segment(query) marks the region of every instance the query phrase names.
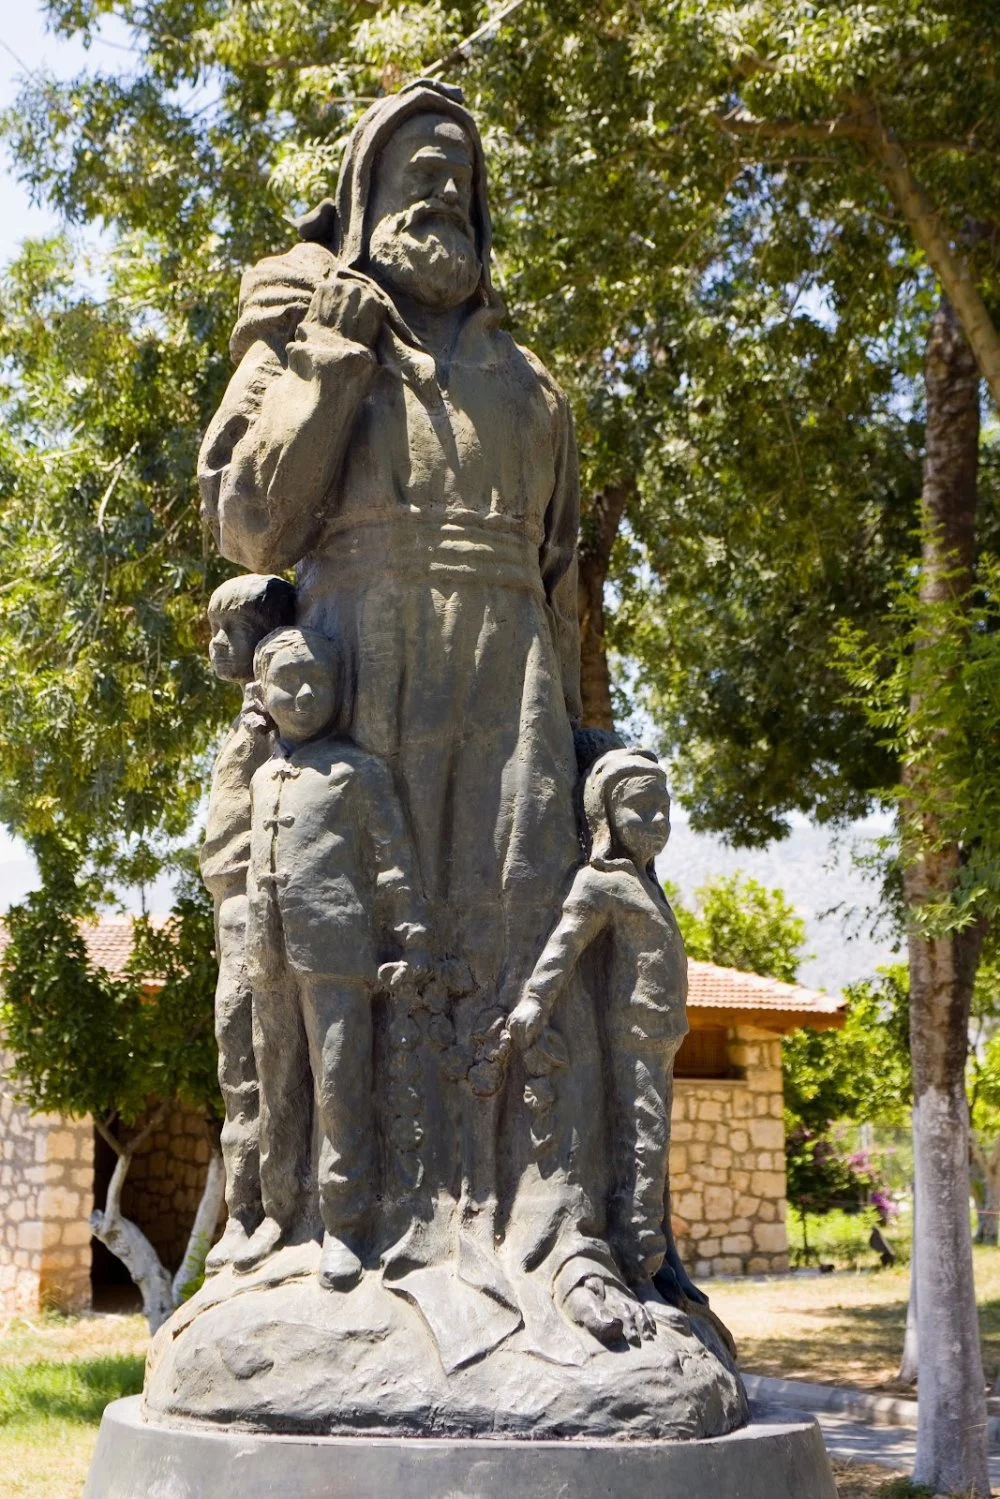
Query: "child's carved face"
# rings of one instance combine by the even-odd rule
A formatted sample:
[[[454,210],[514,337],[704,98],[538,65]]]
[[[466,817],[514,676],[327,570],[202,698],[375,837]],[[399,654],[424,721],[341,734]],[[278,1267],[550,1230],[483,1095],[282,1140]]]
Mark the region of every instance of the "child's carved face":
[[[652,774],[630,776],[613,787],[611,794],[611,816],[614,839],[621,849],[641,867],[645,867],[666,845],[670,832],[670,801],[663,776]]]
[[[253,678],[253,659],[255,648],[265,631],[246,611],[237,608],[218,611],[210,610],[208,615],[211,632],[209,655],[214,672],[221,680],[245,683]]]
[[[337,704],[334,688],[327,669],[302,647],[278,650],[271,658],[266,669],[262,686],[264,708],[277,727],[282,740],[292,743],[302,743],[318,736],[331,724]]]

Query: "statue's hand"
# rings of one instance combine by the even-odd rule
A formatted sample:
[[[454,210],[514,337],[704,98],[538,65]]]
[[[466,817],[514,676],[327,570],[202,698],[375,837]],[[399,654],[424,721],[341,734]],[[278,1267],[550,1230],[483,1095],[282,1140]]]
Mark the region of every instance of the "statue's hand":
[[[531,1047],[538,1038],[543,1028],[545,1016],[540,1001],[526,995],[519,1002],[508,1018],[506,1028],[518,1049],[524,1051]]]
[[[378,983],[382,991],[390,995],[411,995],[419,991],[429,982],[433,975],[433,969],[430,957],[421,950],[413,949],[407,951],[406,959],[380,964],[378,971]]]
[[[312,296],[307,319],[334,330],[346,339],[370,347],[374,346],[387,314],[386,305],[372,287],[362,280],[340,269],[318,284]]]

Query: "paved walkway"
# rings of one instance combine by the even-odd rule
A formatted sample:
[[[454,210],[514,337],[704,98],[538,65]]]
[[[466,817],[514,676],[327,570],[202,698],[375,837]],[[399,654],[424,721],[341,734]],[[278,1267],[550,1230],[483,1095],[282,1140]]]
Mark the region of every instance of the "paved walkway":
[[[828,1452],[834,1457],[879,1464],[908,1473],[912,1472],[916,1449],[916,1432],[911,1428],[896,1426],[890,1427],[870,1425],[840,1414],[824,1411],[816,1414]],[[990,1452],[990,1476],[994,1485],[1000,1488],[1000,1452]],[[803,1418],[803,1411],[785,1406],[781,1411],[790,1420]],[[772,1412],[776,1407],[768,1406]]]

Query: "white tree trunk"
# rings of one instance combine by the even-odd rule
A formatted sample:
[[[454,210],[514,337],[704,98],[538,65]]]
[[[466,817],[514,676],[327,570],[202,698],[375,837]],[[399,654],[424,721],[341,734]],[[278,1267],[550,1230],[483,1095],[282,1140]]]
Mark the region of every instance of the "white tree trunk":
[[[986,1404],[973,1276],[968,1180],[967,1115],[964,1090],[948,1092],[931,1087],[916,1101],[913,1114],[919,1212],[915,1227],[917,1314],[920,1358],[917,1450],[914,1481],[941,1492],[986,1498],[990,1493],[986,1437]]]
[[[896,1380],[911,1386],[917,1382],[919,1366],[918,1358],[919,1352],[917,1306],[918,1291],[917,1280],[917,1261],[918,1249],[916,1207],[916,1192],[914,1186],[913,1201],[913,1228],[911,1252],[909,1301],[908,1300],[902,1359]]]
[[[206,1257],[213,1241],[213,1237],[224,1199],[226,1177],[222,1154],[218,1147],[213,1147],[205,1183],[182,1263],[173,1279],[172,1292],[174,1306],[180,1305],[203,1274]]]
[[[91,1232],[124,1264],[142,1296],[143,1310],[153,1334],[174,1310],[173,1290],[170,1277],[149,1240],[132,1221],[122,1216],[120,1210],[121,1190],[133,1157],[134,1150],[124,1150],[119,1156],[108,1190],[105,1208],[94,1212],[90,1219]]]
[[[181,1265],[173,1279],[150,1242],[136,1224],[122,1215],[120,1209],[121,1192],[136,1149],[151,1128],[151,1123],[124,1150],[109,1134],[104,1135],[119,1153],[103,1210],[95,1210],[90,1219],[91,1232],[124,1264],[141,1295],[143,1308],[152,1335],[184,1300],[186,1288],[200,1277],[224,1199],[225,1169],[218,1146],[213,1147],[204,1187]]]

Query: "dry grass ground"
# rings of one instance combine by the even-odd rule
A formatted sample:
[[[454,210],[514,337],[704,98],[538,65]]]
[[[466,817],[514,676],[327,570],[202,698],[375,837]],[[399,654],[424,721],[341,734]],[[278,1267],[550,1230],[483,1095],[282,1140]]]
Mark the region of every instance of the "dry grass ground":
[[[13,1319],[0,1325],[0,1491],[5,1499],[79,1499],[94,1446],[102,1412],[108,1401],[141,1390],[147,1335],[145,1319],[140,1316],[67,1318],[52,1314],[35,1320]]]
[[[852,1385],[873,1390],[900,1391],[894,1380],[902,1349],[909,1284],[909,1268],[874,1272],[838,1272],[830,1276],[804,1275],[774,1281],[714,1282],[707,1285],[713,1307],[736,1336],[742,1367],[764,1375]],[[1000,1366],[1000,1250],[978,1246],[975,1252],[976,1281],[986,1377],[991,1386]]]
[[[833,1467],[837,1483],[840,1499],[925,1499],[930,1497],[930,1490],[914,1487],[903,1475],[892,1475],[884,1468],[868,1465],[834,1462]]]

